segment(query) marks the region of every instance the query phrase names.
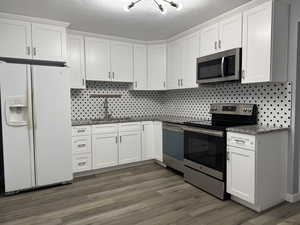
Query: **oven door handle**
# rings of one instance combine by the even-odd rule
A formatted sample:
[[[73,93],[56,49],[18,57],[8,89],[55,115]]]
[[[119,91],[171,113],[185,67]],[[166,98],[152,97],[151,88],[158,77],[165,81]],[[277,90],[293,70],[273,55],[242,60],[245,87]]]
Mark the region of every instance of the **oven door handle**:
[[[211,130],[202,128],[196,128],[184,127],[183,130],[185,131],[197,133],[209,135],[219,137],[224,137],[224,132],[222,131]]]

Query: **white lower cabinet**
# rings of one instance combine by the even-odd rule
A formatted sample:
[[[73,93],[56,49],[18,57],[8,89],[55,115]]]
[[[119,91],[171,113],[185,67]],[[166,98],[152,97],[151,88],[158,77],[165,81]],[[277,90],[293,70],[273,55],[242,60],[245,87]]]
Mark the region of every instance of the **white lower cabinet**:
[[[105,134],[101,135],[101,134],[92,135],[92,142],[93,162],[93,169],[98,169],[113,166],[118,165],[118,135],[117,133],[113,133],[111,134]]]
[[[73,149],[73,171],[76,173],[94,169],[100,169],[120,165],[137,162],[145,160],[155,159],[162,162],[162,122],[144,121],[146,122],[136,122],[120,123],[86,126],[73,126],[73,133],[72,143]]]
[[[233,195],[253,204],[255,203],[254,195],[255,193],[255,152],[250,150],[245,149],[241,149],[229,146],[227,149],[227,154],[228,158],[227,163],[227,174],[229,175],[227,179],[227,191]]]
[[[139,131],[135,131],[133,132],[123,132],[119,133],[119,164],[124,164],[136,162],[141,160],[141,132]]]
[[[87,171],[92,169],[92,160],[91,151],[92,153],[91,146],[91,137],[90,133],[91,131],[89,126],[77,126],[72,128],[72,142],[73,172],[75,173],[80,172]]]
[[[142,143],[142,160],[147,160],[155,158],[154,145],[154,126],[152,121],[148,121],[146,122],[142,122],[142,139],[141,137]]]
[[[92,165],[91,154],[75,154],[77,155],[73,155],[73,172],[75,173],[79,172],[88,171],[92,169]]]
[[[154,158],[159,161],[162,162],[163,162],[163,151],[162,130],[162,122],[158,121],[154,121],[156,122],[153,122],[153,126],[154,126],[153,130],[154,146],[155,156]]]
[[[233,132],[227,132],[227,192],[231,194],[231,199],[240,203],[258,212],[265,210],[278,204],[284,201],[285,197],[287,178],[286,173],[288,141],[288,130],[280,130],[275,132],[261,133],[255,135],[251,135]]]

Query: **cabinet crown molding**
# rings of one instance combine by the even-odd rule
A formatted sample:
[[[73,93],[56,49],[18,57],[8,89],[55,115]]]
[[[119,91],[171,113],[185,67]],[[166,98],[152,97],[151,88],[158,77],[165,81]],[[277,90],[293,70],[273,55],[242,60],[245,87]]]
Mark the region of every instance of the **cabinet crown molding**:
[[[3,19],[17,20],[26,22],[37,23],[45,24],[50,25],[65,27],[65,28],[69,27],[70,23],[66,22],[53,20],[49,19],[47,19],[36,17],[31,17],[22,15],[6,13],[0,12],[0,18]]]

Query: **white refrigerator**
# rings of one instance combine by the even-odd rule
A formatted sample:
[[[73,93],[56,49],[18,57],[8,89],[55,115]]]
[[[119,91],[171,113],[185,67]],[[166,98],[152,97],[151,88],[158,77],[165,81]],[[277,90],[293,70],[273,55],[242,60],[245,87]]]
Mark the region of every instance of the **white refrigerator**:
[[[12,193],[23,190],[72,181],[73,177],[72,170],[71,130],[70,81],[67,69],[63,67],[39,66],[35,66],[20,64],[0,63],[0,76],[2,144],[3,169],[2,174],[4,185],[4,189],[6,193]]]

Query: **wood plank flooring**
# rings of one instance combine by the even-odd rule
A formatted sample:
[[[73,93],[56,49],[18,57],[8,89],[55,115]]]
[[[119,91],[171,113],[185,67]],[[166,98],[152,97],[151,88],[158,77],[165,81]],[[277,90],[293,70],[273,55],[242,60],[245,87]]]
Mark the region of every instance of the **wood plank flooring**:
[[[115,171],[83,178],[77,178],[72,185],[67,185],[6,197],[0,197],[0,224],[7,225],[100,225],[214,225],[233,225],[237,224],[250,225],[300,225],[300,202],[294,204],[284,203],[266,212],[259,214],[231,201],[221,201],[194,187],[184,182],[182,177],[171,171],[154,164],[150,164],[142,166]]]

